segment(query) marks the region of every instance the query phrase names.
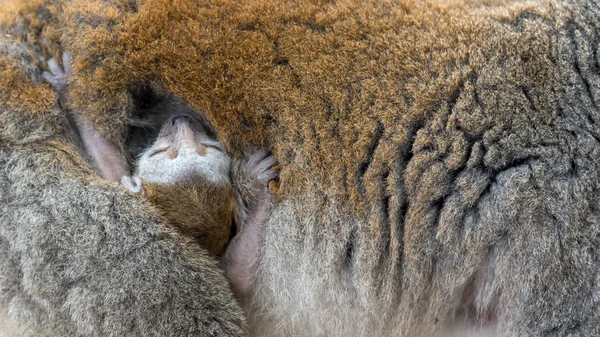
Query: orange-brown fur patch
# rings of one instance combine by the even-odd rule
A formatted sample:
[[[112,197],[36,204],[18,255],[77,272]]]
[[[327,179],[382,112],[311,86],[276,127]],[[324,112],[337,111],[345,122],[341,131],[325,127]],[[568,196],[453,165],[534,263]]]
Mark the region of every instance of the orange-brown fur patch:
[[[272,149],[282,168],[278,191],[280,212],[267,230],[261,265],[265,308],[272,308],[266,319],[289,318],[270,325],[290,330],[306,328],[306,321],[337,318],[342,322],[333,329],[376,327],[374,335],[398,324],[406,335],[417,335],[422,326],[440,327],[437,321],[451,320],[454,300],[481,266],[498,264],[498,273],[490,276],[490,294],[502,288],[497,320],[513,330],[520,322],[522,330],[513,335],[536,335],[544,320],[555,319],[545,327],[563,333],[568,326],[583,326],[596,318],[576,318],[584,309],[571,294],[555,300],[565,288],[578,295],[593,293],[590,252],[597,251],[597,230],[582,218],[597,218],[597,188],[598,63],[599,19],[595,1],[575,0],[507,1],[490,0],[304,1],[167,1],[101,1],[73,0],[57,14],[63,48],[72,51],[76,60],[71,103],[113,140],[123,142],[127,114],[132,105],[129,89],[138,80],[148,80],[187,101],[208,118],[233,154],[248,145]],[[548,205],[565,212],[565,216],[548,217]],[[336,283],[341,271],[350,274],[349,285]],[[11,102],[22,104],[16,93]],[[505,182],[495,180],[503,171]],[[293,286],[295,279],[306,283]]]
[[[218,256],[223,250],[230,237],[233,217],[233,194],[231,186],[227,184],[216,184],[210,183],[199,177],[194,177],[172,184],[144,184],[148,199],[158,208],[169,223],[186,235],[195,238],[200,245],[208,250],[213,255]]]

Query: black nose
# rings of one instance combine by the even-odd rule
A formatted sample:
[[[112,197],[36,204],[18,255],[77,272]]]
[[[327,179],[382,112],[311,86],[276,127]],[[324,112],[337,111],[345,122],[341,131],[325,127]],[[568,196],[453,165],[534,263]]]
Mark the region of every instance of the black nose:
[[[178,115],[180,116],[176,116],[172,117],[170,123],[174,126],[180,124],[188,124],[192,120],[191,117],[190,117],[186,115]]]

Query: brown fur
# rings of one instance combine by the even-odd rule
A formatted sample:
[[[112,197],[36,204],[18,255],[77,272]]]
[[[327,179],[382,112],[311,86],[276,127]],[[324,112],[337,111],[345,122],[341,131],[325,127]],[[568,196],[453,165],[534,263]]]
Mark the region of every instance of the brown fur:
[[[56,15],[64,48],[74,51],[76,61],[72,103],[114,140],[122,143],[131,102],[129,91],[138,79],[149,80],[191,103],[197,110],[206,112],[222,139],[234,153],[246,145],[271,148],[283,168],[276,206],[265,231],[250,317],[256,332],[274,335],[432,335],[463,319],[482,323],[492,308],[497,331],[507,335],[597,335],[600,331],[598,274],[600,181],[598,44],[600,37],[598,2],[581,0],[508,1],[411,0],[387,1],[175,1],[73,1]],[[26,14],[40,7],[20,5]],[[42,110],[39,103],[30,103],[33,111]]]
[[[0,17],[0,182],[0,336],[21,337],[106,336],[245,336],[245,319],[213,257],[194,240],[174,230],[160,212],[149,203],[133,195],[117,184],[101,180],[88,166],[69,140],[65,131],[66,119],[50,86],[43,84],[40,69],[49,57],[60,57],[62,51],[59,31],[62,18],[62,4],[54,1],[3,1]]]
[[[144,186],[147,194],[148,200],[155,205],[165,216],[169,224],[174,226],[187,236],[193,237],[201,246],[206,248],[212,255],[217,256],[221,254],[230,237],[233,217],[233,192],[230,184],[212,184],[199,177],[195,177],[172,184],[148,184]]]
[[[232,221],[234,209],[233,193],[231,185],[227,182],[219,183],[212,183],[205,177],[198,174],[190,174],[190,176],[174,184],[157,184],[145,183],[140,192],[162,212],[169,223],[186,235],[195,238],[200,245],[215,256],[220,255],[229,239],[232,228]],[[81,117],[79,111],[62,111],[73,124],[65,127],[73,136],[73,143],[78,145],[81,153],[99,176],[109,181],[119,181],[124,177],[131,179],[130,174],[135,174],[136,168],[130,168],[125,158],[125,154],[97,133],[94,125],[81,125],[80,121]],[[171,97],[167,97],[168,103],[154,107],[154,111],[146,113],[152,115],[137,120],[138,124],[143,123],[145,130],[153,129],[161,130],[163,125],[167,126],[174,114],[197,114],[184,105],[185,109],[181,109],[182,103]],[[52,84],[53,88],[58,95],[58,103],[64,107],[69,105],[69,93],[68,82],[72,65],[71,55],[65,52],[61,61],[69,64],[57,65],[53,58],[47,63],[54,62],[54,73],[45,73],[46,81]],[[171,147],[166,150],[167,157],[172,160],[178,156],[178,148]],[[195,144],[194,150],[203,156],[207,153],[204,145]],[[156,139],[147,133],[147,139],[137,139],[141,142],[153,143]],[[152,106],[151,102],[145,101],[140,103]],[[134,115],[144,114],[135,111]]]

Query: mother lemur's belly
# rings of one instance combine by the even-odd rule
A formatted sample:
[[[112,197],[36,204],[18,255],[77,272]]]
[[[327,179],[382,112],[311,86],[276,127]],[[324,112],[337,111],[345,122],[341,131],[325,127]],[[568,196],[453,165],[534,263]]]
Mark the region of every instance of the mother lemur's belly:
[[[570,331],[567,323],[590,314],[599,303],[588,299],[589,291],[599,291],[594,284],[597,266],[600,167],[600,109],[600,78],[597,55],[598,28],[584,21],[594,15],[559,4],[551,11],[542,4],[537,8],[515,6],[513,17],[480,7],[457,23],[451,11],[441,18],[453,31],[425,18],[415,41],[399,32],[393,44],[388,30],[361,48],[360,42],[333,57],[323,53],[321,61],[297,60],[302,86],[307,98],[302,112],[290,107],[288,118],[274,132],[274,148],[283,164],[281,200],[268,223],[251,313],[257,331],[274,335],[341,336],[447,334],[450,328],[486,335],[529,335],[547,331]],[[326,59],[340,66],[320,75],[314,69]]]

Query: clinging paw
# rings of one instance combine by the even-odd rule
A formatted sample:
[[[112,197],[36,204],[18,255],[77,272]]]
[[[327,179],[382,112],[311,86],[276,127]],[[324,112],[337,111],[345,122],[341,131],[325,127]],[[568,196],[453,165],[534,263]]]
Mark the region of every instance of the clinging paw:
[[[246,155],[244,159],[235,162],[232,171],[233,184],[238,202],[236,214],[236,222],[241,225],[245,224],[250,214],[257,213],[267,213],[272,204],[269,183],[279,177],[279,170],[277,167],[277,160],[265,150],[259,150],[259,151]]]
[[[248,177],[264,187],[268,187],[270,181],[278,178],[279,174],[279,169],[274,168],[277,164],[277,160],[265,150],[262,149],[251,155],[247,156],[247,160],[244,164],[244,169],[246,170]]]
[[[236,192],[237,203],[234,215],[238,231],[230,243],[222,260],[225,272],[234,293],[238,298],[243,299],[248,295],[252,288],[256,275],[256,270],[260,257],[260,244],[272,209],[274,205],[269,188],[269,183],[279,177],[279,170],[276,159],[265,150],[260,150],[247,156],[242,160],[235,163],[232,169],[234,187]]]
[[[47,63],[48,69],[51,71],[49,72],[44,71],[41,76],[50,84],[56,92],[63,93],[66,89],[67,81],[72,72],[72,56],[70,52],[65,51],[62,55],[62,61],[63,65],[62,68],[54,58],[50,59]]]

